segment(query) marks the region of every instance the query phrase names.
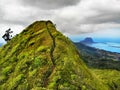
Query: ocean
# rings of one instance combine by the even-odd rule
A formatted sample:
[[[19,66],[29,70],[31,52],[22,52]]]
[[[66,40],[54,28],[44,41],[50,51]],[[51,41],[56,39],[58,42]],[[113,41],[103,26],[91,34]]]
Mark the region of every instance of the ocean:
[[[99,43],[87,44],[88,46],[100,49],[112,52],[115,52],[120,53],[120,43],[110,42],[99,42],[101,43],[97,42]]]

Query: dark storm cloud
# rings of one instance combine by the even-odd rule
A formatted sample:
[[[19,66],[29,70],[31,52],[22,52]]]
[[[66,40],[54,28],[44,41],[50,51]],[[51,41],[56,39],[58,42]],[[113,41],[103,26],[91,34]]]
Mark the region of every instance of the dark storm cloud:
[[[38,7],[44,9],[55,9],[68,6],[77,5],[75,4],[79,3],[80,0],[22,0],[22,3],[25,5],[29,5],[34,7]]]
[[[107,23],[119,23],[120,25],[120,10],[115,10],[117,11],[113,10],[115,11],[109,10],[97,10],[98,14],[98,15],[93,16],[89,17],[88,16],[84,22],[87,24],[87,23],[90,24],[90,23],[94,24]]]

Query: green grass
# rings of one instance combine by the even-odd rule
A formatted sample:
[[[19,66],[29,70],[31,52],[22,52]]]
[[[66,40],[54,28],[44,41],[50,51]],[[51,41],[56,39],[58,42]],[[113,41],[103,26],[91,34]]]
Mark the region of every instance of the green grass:
[[[11,71],[12,73],[12,66],[8,66],[5,68],[3,68],[2,73],[4,75],[8,75]]]
[[[120,90],[120,71],[109,69],[91,69],[92,72],[96,74],[95,75],[101,80],[102,83],[103,81],[104,85],[107,85],[105,86],[109,87],[110,90]]]
[[[32,24],[25,29],[18,35],[0,49],[1,54],[0,55],[0,89],[3,90],[31,90],[50,90],[48,89],[55,90],[104,90],[108,90],[107,86],[101,83],[99,79],[94,75],[91,72],[86,66],[82,60],[76,48],[70,40],[59,32],[56,29],[53,23],[49,21],[37,21]],[[53,37],[55,40],[55,45],[53,48]],[[47,27],[48,25],[48,27],[50,31],[48,33]],[[54,62],[55,64],[52,63]],[[47,22],[47,26],[46,25]]]

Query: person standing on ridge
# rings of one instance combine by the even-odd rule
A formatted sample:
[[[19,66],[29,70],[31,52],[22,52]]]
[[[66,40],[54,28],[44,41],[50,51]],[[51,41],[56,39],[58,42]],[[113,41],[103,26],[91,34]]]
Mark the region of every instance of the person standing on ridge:
[[[10,41],[12,36],[12,35],[9,34],[14,32],[12,31],[11,31],[10,27],[9,29],[5,31],[5,33],[2,37],[6,42]]]

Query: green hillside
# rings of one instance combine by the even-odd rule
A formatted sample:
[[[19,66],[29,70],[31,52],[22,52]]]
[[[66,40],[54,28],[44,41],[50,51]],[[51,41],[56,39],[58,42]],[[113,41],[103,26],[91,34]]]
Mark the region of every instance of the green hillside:
[[[101,79],[101,82],[105,83],[103,84],[109,87],[109,90],[120,90],[120,71],[108,69],[91,69],[92,72],[95,73],[98,78]]]
[[[90,72],[81,59],[79,54],[78,51],[70,40],[66,37],[56,30],[56,28],[52,22],[50,21],[36,21],[25,29],[19,34],[14,37],[14,38],[1,48],[0,49],[0,90],[109,90],[100,81],[97,77]]]

